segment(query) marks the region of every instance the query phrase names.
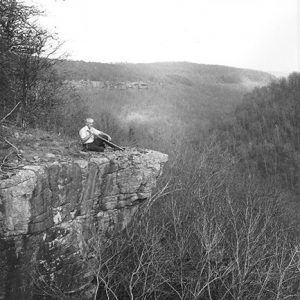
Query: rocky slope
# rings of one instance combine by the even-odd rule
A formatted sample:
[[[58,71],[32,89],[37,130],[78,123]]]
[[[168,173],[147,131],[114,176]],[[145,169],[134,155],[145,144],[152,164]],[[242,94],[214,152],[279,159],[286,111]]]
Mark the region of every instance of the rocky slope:
[[[158,177],[161,173],[163,164],[167,161],[167,155],[150,150],[130,149],[123,151],[113,151],[107,150],[103,153],[82,153],[74,151],[72,155],[53,153],[59,149],[58,145],[44,147],[35,145],[29,152],[29,146],[33,143],[24,143],[18,150],[22,159],[6,178],[2,177],[0,184],[0,299],[20,299],[25,297],[25,287],[32,284],[32,277],[47,278],[60,284],[62,291],[74,292],[88,286],[92,279],[87,275],[88,271],[83,269],[80,259],[85,253],[84,246],[87,242],[89,229],[96,225],[97,230],[104,231],[112,229],[122,230],[128,223],[140,205],[151,197],[151,191],[155,186]],[[31,295],[27,294],[25,299],[30,299]]]

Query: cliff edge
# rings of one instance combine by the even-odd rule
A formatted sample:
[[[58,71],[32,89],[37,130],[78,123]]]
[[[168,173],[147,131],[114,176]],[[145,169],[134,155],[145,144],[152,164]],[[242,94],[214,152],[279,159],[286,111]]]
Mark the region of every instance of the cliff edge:
[[[167,160],[167,155],[155,151],[136,149],[127,149],[123,151],[107,151],[103,153],[91,153],[65,156],[41,151],[30,158],[23,160],[10,176],[1,180],[0,187],[0,299],[16,299],[24,296],[24,290],[26,285],[30,284],[30,270],[42,266],[45,273],[40,276],[49,276],[53,279],[61,278],[65,290],[72,291],[79,289],[88,283],[85,273],[78,261],[78,257],[83,255],[83,249],[88,229],[96,224],[98,229],[103,230],[115,229],[122,230],[129,222],[141,203],[147,201],[151,196],[151,190],[155,187],[157,179],[161,175],[163,165]],[[26,158],[26,150],[20,150]]]

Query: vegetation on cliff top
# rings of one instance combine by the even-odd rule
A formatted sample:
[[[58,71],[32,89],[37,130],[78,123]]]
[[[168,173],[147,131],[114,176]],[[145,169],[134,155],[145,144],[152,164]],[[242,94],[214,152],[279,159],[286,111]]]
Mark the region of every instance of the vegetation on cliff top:
[[[33,6],[27,5],[20,1],[12,0],[5,0],[0,2],[0,103],[1,107],[0,120],[13,121],[21,126],[40,127],[47,129],[54,129],[66,127],[65,120],[70,120],[70,116],[63,112],[71,104],[75,102],[72,113],[75,115],[83,108],[83,104],[79,100],[74,91],[73,91],[65,85],[64,80],[58,73],[54,67],[59,61],[57,53],[60,43],[57,37],[51,34],[38,25],[36,19],[42,12]]]

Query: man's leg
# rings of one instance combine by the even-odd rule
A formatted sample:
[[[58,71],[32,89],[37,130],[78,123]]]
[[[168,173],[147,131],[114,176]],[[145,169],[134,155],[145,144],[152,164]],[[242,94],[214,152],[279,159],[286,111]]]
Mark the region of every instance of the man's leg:
[[[105,148],[105,142],[104,142],[99,138],[95,137],[93,142],[91,143],[85,144],[86,150],[91,151],[99,152],[103,152]],[[107,137],[105,136],[101,136],[105,139],[107,139]]]
[[[104,142],[99,138],[95,137],[95,138],[93,143],[97,145],[105,148],[106,147],[105,142]],[[107,137],[103,135],[104,136],[100,136],[104,139],[107,140]]]
[[[91,143],[86,144],[86,148],[88,151],[103,152],[105,148],[104,146],[100,145],[99,145],[94,141],[95,142]]]

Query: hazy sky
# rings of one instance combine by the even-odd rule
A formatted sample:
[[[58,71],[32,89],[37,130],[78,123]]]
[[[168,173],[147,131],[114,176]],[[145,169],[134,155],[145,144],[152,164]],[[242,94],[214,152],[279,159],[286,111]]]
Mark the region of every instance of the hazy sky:
[[[57,32],[61,39],[65,41],[64,49],[70,54],[70,59],[104,62],[145,62],[168,61],[187,61],[208,64],[216,64],[270,71],[287,72],[300,70],[300,31],[299,22],[300,15],[299,4],[300,0],[27,0],[24,2],[37,4],[46,11],[47,16],[42,18],[40,22],[52,31]]]

